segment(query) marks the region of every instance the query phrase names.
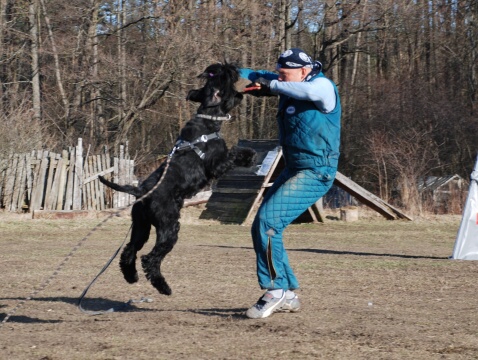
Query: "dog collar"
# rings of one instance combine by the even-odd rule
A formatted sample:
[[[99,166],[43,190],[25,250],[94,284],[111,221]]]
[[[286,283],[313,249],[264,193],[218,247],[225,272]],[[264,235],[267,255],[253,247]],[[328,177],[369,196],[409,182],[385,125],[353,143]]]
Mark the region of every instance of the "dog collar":
[[[201,159],[204,159],[205,155],[205,153],[199,149],[196,145],[196,144],[201,143],[205,143],[209,141],[210,140],[221,138],[221,134],[219,132],[215,132],[207,135],[202,135],[193,141],[191,142],[185,140],[179,139],[177,141],[175,145],[172,154],[176,151],[187,150],[187,149],[194,150]]]
[[[226,121],[231,119],[231,115],[230,114],[226,114],[226,116],[215,116],[203,114],[196,114],[197,119],[198,118],[201,118],[218,121]]]

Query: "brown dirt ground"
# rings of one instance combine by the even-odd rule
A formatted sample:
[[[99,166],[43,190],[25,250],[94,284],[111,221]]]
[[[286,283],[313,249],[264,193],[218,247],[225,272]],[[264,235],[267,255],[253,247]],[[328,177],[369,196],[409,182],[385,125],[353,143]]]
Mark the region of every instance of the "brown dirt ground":
[[[376,216],[362,216],[359,221],[350,223],[330,220],[325,224],[293,225],[286,230],[285,241],[291,262],[301,283],[302,311],[295,314],[277,313],[266,319],[250,321],[243,313],[262,294],[256,283],[254,257],[248,227],[196,220],[200,207],[184,209],[179,242],[164,262],[163,271],[173,290],[171,297],[159,295],[142,276],[138,284],[128,285],[122,278],[116,260],[90,291],[84,305],[87,309],[106,309],[119,306],[130,299],[150,298],[154,301],[134,304],[129,309],[98,316],[85,315],[77,309],[76,302],[82,291],[103,266],[123,240],[130,225],[129,217],[114,217],[88,239],[45,288],[20,307],[0,329],[0,359],[257,359],[265,358],[286,359],[478,359],[478,331],[476,291],[478,272],[478,262],[449,260],[460,221],[460,216],[431,217],[412,221],[388,221]],[[26,216],[0,215],[0,274],[0,320],[50,276],[71,250],[100,220],[94,218],[77,220],[32,220]],[[150,240],[142,254],[152,248]]]

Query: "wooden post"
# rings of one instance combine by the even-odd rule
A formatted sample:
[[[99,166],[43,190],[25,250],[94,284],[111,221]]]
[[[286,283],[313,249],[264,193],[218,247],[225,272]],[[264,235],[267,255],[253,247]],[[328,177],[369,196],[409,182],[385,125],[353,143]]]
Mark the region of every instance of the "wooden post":
[[[46,210],[50,209],[51,203],[51,189],[53,181],[54,174],[56,167],[57,163],[56,154],[54,153],[50,153],[48,158],[48,166],[46,174],[45,172],[46,179],[46,183],[44,201],[44,209]]]
[[[32,199],[33,197],[32,206],[32,210],[40,210],[43,206],[43,202],[44,196],[46,175],[48,167],[48,151],[37,150],[37,156],[38,162],[35,181],[35,186],[32,192]]]
[[[95,181],[95,189],[97,196],[97,210],[103,210],[105,209],[104,202],[104,192],[103,194],[104,189],[99,185],[103,185],[97,178]],[[95,156],[96,162],[96,170],[98,173],[103,171],[102,161],[100,155]]]
[[[56,210],[63,210],[63,204],[65,196],[65,192],[67,183],[67,174],[68,156],[68,152],[63,149],[61,158],[59,162],[57,172],[59,172],[58,183],[58,193],[56,205]]]
[[[65,201],[64,210],[71,210],[72,208],[73,200],[74,172],[74,168],[76,156],[74,147],[70,147],[69,150],[69,161],[67,169],[67,186],[65,196]]]
[[[8,164],[6,172],[5,190],[4,194],[5,202],[5,208],[9,210],[11,210],[11,203],[14,185],[14,172],[15,174],[14,159],[15,157],[13,153],[9,155],[8,160]]]
[[[83,184],[82,188],[83,192],[82,193],[83,207],[86,211],[87,210],[91,209],[91,182],[84,182],[83,180],[82,184]],[[85,160],[83,167],[83,173],[84,179],[89,177],[90,176],[89,163],[89,157],[86,157]]]
[[[21,211],[23,208],[25,204],[25,195],[26,181],[27,171],[29,170],[26,166],[26,156],[29,154],[21,154],[20,156],[18,169],[19,167],[18,173],[19,175],[17,181],[17,185],[18,193],[16,198],[17,204],[16,208]]]
[[[26,155],[26,201],[29,207],[29,209],[31,208],[32,196],[33,180],[33,174],[32,159],[34,156],[34,151],[30,152],[32,153]]]
[[[113,182],[118,183],[119,175],[119,159],[116,157],[114,157],[113,162],[114,163],[113,168],[114,168],[113,175]],[[113,208],[118,208],[119,206],[119,192],[115,191],[113,195]]]
[[[73,182],[74,180],[73,193],[73,210],[81,210],[81,199],[83,180],[83,159],[82,154],[83,156],[82,138],[78,138],[78,144],[76,148],[75,161],[74,177]]]

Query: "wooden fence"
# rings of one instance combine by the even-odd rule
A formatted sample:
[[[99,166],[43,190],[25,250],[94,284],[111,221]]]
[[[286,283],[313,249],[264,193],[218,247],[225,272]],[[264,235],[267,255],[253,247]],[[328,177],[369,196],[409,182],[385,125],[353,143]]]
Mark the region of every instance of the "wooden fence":
[[[102,175],[120,184],[135,184],[134,172],[134,160],[130,159],[126,146],[122,145],[119,150],[119,157],[111,158],[107,149],[98,155],[90,155],[88,150],[84,155],[81,137],[76,147],[72,147],[67,150],[63,150],[61,154],[55,153],[45,150],[35,150],[27,154],[12,154],[6,159],[0,160],[0,208],[14,212],[40,210],[100,210],[121,207],[132,203],[135,199],[130,195],[113,191],[99,182],[98,175]]]

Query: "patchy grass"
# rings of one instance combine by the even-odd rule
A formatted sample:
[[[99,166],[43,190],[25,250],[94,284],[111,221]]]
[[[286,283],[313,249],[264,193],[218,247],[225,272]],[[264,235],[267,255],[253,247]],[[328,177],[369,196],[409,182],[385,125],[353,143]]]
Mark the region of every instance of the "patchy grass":
[[[303,224],[290,226],[285,233],[285,245],[301,285],[302,311],[295,314],[278,313],[264,320],[248,320],[243,313],[262,294],[256,283],[255,260],[248,227],[199,221],[192,210],[186,210],[178,244],[164,262],[163,271],[173,290],[172,297],[160,296],[141,275],[138,284],[129,285],[122,278],[116,260],[90,291],[84,306],[97,309],[117,308],[130,299],[151,298],[154,302],[133,304],[129,309],[93,317],[82,314],[76,307],[78,296],[106,262],[126,236],[130,225],[129,218],[113,218],[86,241],[45,289],[28,301],[0,328],[2,357],[12,359],[253,359],[268,357],[295,359],[468,359],[478,358],[478,321],[473,317],[478,269],[477,262],[449,260],[460,221],[460,217],[436,217],[408,222],[368,218],[352,223],[330,221],[322,225]],[[68,220],[31,220],[26,217],[0,216],[0,272],[0,319],[48,278],[71,250],[100,220],[96,219]],[[150,241],[141,253],[149,252],[152,245]]]

